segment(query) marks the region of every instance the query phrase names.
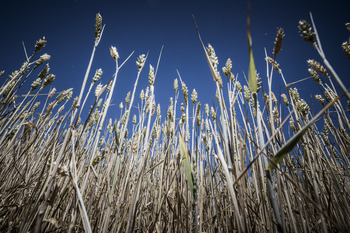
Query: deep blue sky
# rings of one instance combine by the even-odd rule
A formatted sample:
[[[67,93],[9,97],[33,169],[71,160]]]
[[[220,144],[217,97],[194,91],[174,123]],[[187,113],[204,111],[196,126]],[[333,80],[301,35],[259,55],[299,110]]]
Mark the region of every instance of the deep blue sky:
[[[96,69],[102,68],[104,72],[101,81],[104,85],[114,73],[114,62],[110,56],[109,49],[111,45],[116,46],[122,61],[133,51],[136,52],[119,74],[113,101],[114,106],[109,111],[119,116],[119,103],[124,100],[127,92],[132,90],[137,71],[135,63],[138,55],[149,52],[149,57],[137,90],[137,97],[142,89],[148,86],[148,67],[150,62],[155,68],[161,46],[165,45],[155,85],[156,101],[161,103],[163,115],[167,109],[169,97],[173,97],[173,81],[177,76],[176,69],[178,69],[191,94],[194,87],[197,91],[203,107],[205,103],[212,104],[212,100],[215,96],[215,86],[195,30],[192,15],[195,15],[204,44],[210,43],[214,47],[219,58],[219,70],[225,65],[226,59],[230,57],[233,63],[233,72],[239,75],[239,79],[244,85],[243,72],[247,73],[248,61],[248,54],[246,33],[247,1],[231,1],[227,0],[207,1],[182,0],[178,1],[145,0],[117,1],[108,0],[94,1],[71,0],[55,1],[28,1],[2,0],[0,4],[0,70],[6,71],[0,82],[5,80],[11,72],[19,68],[25,59],[22,46],[22,40],[31,54],[36,40],[45,35],[48,42],[46,48],[41,52],[46,52],[52,56],[50,62],[51,72],[57,76],[53,85],[59,91],[69,87],[74,87],[74,96],[78,95],[94,42],[94,34],[95,14],[100,12],[106,25],[102,39],[96,53],[89,80],[88,87]],[[350,35],[343,24],[350,21],[350,1],[280,1],[252,1],[251,28],[254,55],[258,71],[265,85],[266,69],[264,58],[264,46],[271,57],[277,28],[282,27],[285,31],[286,36],[283,43],[283,49],[277,59],[283,71],[287,82],[293,82],[308,76],[306,60],[310,58],[321,60],[310,44],[305,43],[299,35],[297,27],[299,19],[309,20],[309,11],[313,13],[324,50],[330,62],[348,87],[350,87],[349,72],[350,64],[340,48],[342,42],[348,39]],[[302,92],[302,98],[309,99],[309,91],[313,89],[318,92],[317,87],[311,79],[295,86]],[[274,88],[278,94],[281,84],[279,75],[275,74]],[[28,83],[32,82],[36,75]]]

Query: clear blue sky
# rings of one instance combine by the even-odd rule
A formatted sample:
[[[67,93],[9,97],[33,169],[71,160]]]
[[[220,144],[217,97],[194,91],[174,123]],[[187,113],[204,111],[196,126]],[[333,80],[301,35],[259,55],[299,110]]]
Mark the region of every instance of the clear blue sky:
[[[97,1],[70,0],[56,1],[28,1],[2,0],[0,4],[0,70],[6,71],[0,82],[5,80],[11,72],[19,68],[25,59],[22,45],[24,41],[28,51],[32,52],[36,40],[45,35],[48,42],[44,51],[51,55],[50,65],[51,72],[57,76],[53,85],[59,91],[69,87],[74,87],[74,96],[78,96],[94,41],[95,14],[100,12],[106,25],[102,39],[95,56],[88,85],[96,69],[101,68],[104,72],[101,81],[104,85],[114,73],[114,62],[110,56],[109,49],[111,45],[116,46],[122,61],[134,50],[134,55],[120,72],[112,102],[115,106],[108,111],[119,115],[119,103],[124,100],[127,92],[132,90],[137,71],[135,63],[138,55],[149,52],[149,57],[137,90],[137,95],[148,86],[148,67],[150,63],[155,67],[161,46],[165,45],[155,85],[156,101],[162,105],[162,114],[166,113],[169,98],[173,96],[173,81],[177,76],[176,69],[178,69],[190,92],[195,88],[203,107],[205,103],[212,104],[212,100],[215,96],[215,86],[195,30],[192,15],[195,15],[204,44],[210,43],[215,48],[219,61],[219,70],[224,66],[227,58],[231,58],[233,63],[233,73],[238,74],[242,84],[246,84],[243,79],[243,72],[247,73],[248,61],[248,54],[246,32],[246,23],[248,2],[223,0],[211,1],[193,1],[189,0],[171,1],[152,0],[132,1],[105,0]],[[282,27],[286,33],[282,51],[277,58],[288,82],[293,82],[308,76],[306,60],[310,58],[321,60],[310,44],[305,43],[299,35],[297,27],[299,19],[309,20],[309,11],[313,13],[324,50],[330,62],[341,77],[348,88],[350,87],[350,79],[349,74],[350,62],[343,53],[340,46],[350,35],[344,24],[350,21],[350,1],[280,1],[252,1],[251,28],[254,55],[258,71],[265,85],[266,69],[264,58],[264,46],[271,57],[277,28]],[[317,87],[311,79],[297,85],[303,98],[309,102],[310,91],[318,92]],[[280,89],[285,92],[276,73],[273,89],[278,93]],[[28,83],[32,83],[36,75]]]

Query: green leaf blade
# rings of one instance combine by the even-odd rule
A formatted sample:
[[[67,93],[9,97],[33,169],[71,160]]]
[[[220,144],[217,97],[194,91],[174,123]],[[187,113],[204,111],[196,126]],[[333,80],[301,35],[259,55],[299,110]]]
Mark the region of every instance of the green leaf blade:
[[[305,133],[306,133],[308,128],[313,124],[315,119],[314,119],[307,124],[297,133],[290,139],[288,141],[275,155],[271,160],[266,170],[270,170],[268,171],[275,169],[275,165],[276,165],[282,162],[284,158],[288,155],[289,152],[293,150],[293,149],[296,145],[302,138]]]
[[[275,155],[271,160],[266,170],[271,170],[275,169],[276,165],[277,165],[283,161],[283,160],[287,155],[295,146],[303,136],[311,125],[315,123],[318,118],[331,106],[343,96],[344,94],[341,95],[335,98],[322,109],[317,115],[313,117],[311,121],[310,121],[301,129],[290,139],[288,141]]]
[[[248,83],[250,91],[254,94],[257,93],[257,77],[255,63],[252,48],[252,41],[250,31],[250,12],[248,15],[247,23],[248,21],[247,30],[248,45],[249,57],[249,64],[248,77],[249,83]]]
[[[180,152],[184,167],[185,171],[185,175],[189,186],[189,188],[194,198],[194,191],[193,176],[191,167],[188,152],[186,146],[181,135],[179,135],[180,147]]]

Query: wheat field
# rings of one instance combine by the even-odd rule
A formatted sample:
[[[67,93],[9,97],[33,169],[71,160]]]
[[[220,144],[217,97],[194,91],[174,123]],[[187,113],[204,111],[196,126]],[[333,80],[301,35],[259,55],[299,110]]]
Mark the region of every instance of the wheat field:
[[[91,59],[80,89],[74,93],[72,88],[59,91],[54,88],[55,75],[50,72],[50,55],[45,54],[46,38],[39,39],[33,48],[28,49],[27,59],[19,69],[9,74],[0,73],[4,82],[0,90],[0,232],[255,232],[347,232],[350,227],[349,157],[350,153],[349,93],[325,56],[311,15],[311,23],[302,19],[298,25],[302,38],[314,48],[321,57],[308,60],[310,77],[320,91],[312,103],[320,111],[312,115],[309,103],[298,94],[298,83],[289,83],[282,70],[290,67],[279,67],[278,58],[284,36],[284,29],[278,29],[271,58],[266,54],[266,67],[267,85],[263,86],[256,72],[252,50],[248,15],[249,69],[247,83],[237,79],[230,58],[220,69],[213,45],[204,45],[196,25],[200,42],[214,80],[207,85],[215,85],[217,91],[213,105],[202,104],[195,89],[190,92],[181,76],[174,80],[174,92],[166,110],[156,103],[154,89],[159,62],[155,67],[147,63],[147,54],[138,55],[135,67],[138,71],[133,88],[119,106],[122,114],[114,119],[108,117],[108,111],[116,107],[111,105],[111,98],[117,88],[116,79],[125,62],[134,62],[133,54],[120,56],[116,47],[110,47],[111,59],[115,60],[115,75],[104,84],[100,83],[103,72],[100,68],[91,76]],[[102,37],[104,28],[101,14],[97,14],[92,59]],[[149,86],[137,87],[141,72],[148,72]],[[279,87],[273,87],[274,78],[282,78],[285,85],[278,94]],[[341,45],[346,56],[350,59],[350,46],[348,41]],[[95,100],[87,107],[89,97]]]

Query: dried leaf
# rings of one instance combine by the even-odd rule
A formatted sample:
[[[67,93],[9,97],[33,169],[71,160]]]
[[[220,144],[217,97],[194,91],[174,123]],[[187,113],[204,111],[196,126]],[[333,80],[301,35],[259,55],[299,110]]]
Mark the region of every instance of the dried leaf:
[[[44,222],[47,222],[55,226],[55,228],[59,228],[59,226],[58,221],[54,218],[50,218],[48,219],[44,219]]]

